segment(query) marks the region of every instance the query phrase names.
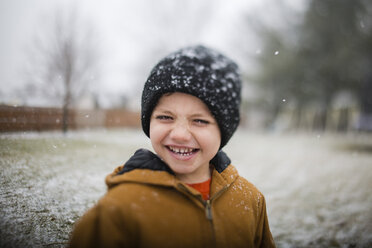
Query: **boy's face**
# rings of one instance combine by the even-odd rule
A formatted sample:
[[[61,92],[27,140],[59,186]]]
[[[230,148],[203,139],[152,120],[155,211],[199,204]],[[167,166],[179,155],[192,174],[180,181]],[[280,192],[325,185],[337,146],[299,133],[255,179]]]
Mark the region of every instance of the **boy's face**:
[[[216,121],[205,104],[199,99],[191,95],[177,92],[169,95],[163,95],[154,109],[150,121],[150,137],[152,145],[155,151],[168,165],[180,180],[189,183],[195,183],[202,182],[210,178],[209,162],[216,154],[220,146],[221,138],[219,127]]]

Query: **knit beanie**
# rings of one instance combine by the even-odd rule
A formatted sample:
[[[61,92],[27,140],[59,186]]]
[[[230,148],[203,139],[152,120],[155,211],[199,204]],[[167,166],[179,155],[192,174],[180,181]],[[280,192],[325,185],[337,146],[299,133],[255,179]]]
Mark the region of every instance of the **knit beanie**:
[[[221,133],[221,142],[220,149],[225,146],[237,128],[240,120],[239,110],[241,99],[241,83],[238,66],[231,60],[217,51],[201,46],[193,46],[181,49],[163,58],[152,70],[144,86],[142,95],[141,112],[141,118],[143,131],[149,137],[150,120],[153,110],[161,96],[166,93],[175,92],[187,93],[201,99],[207,106],[217,122]]]

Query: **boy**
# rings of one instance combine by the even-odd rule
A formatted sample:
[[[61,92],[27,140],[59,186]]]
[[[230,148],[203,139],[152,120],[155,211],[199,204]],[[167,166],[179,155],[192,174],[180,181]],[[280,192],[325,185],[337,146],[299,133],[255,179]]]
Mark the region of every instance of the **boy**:
[[[109,190],[94,208],[88,211],[77,224],[70,240],[70,247],[263,247],[275,247],[269,228],[264,197],[255,187],[239,175],[228,157],[222,150],[237,128],[240,118],[239,112],[241,83],[237,65],[231,60],[215,51],[202,46],[184,48],[164,58],[155,66],[145,84],[142,96],[141,116],[142,128],[151,141],[155,154],[147,150],[140,149],[122,166],[118,168],[105,179]]]

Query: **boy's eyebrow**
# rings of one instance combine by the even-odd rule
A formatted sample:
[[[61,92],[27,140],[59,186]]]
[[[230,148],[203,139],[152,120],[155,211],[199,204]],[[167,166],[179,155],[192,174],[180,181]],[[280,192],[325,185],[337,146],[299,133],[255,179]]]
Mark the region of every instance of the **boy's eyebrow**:
[[[211,113],[208,113],[199,112],[192,114],[188,117],[191,118],[201,118],[199,117],[206,118],[212,118],[213,120],[213,117]],[[158,108],[152,113],[157,114],[155,113],[160,114],[164,114],[173,115],[175,114],[171,111],[166,109]]]
[[[165,109],[157,109],[153,111],[155,112],[153,113],[158,112],[160,112],[164,114],[168,114],[172,115],[174,114],[170,111]]]
[[[212,115],[205,113],[194,113],[196,114],[191,114],[193,115],[189,116],[194,118],[197,117],[201,117],[205,118],[212,117]]]

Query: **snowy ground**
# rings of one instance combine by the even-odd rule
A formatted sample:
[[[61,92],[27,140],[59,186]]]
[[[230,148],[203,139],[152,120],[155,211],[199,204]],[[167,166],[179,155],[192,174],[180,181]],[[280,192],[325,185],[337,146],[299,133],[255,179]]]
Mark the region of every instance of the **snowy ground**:
[[[364,134],[335,135],[327,134],[274,134],[252,133],[239,131],[225,149],[241,174],[256,185],[266,196],[271,229],[278,247],[372,247],[372,136]],[[138,130],[124,130],[108,131],[95,131],[71,132],[66,137],[59,133],[46,133],[4,134],[0,136],[0,247],[65,247],[74,222],[105,193],[104,177],[118,165],[122,164],[138,147],[151,148],[148,139]]]

